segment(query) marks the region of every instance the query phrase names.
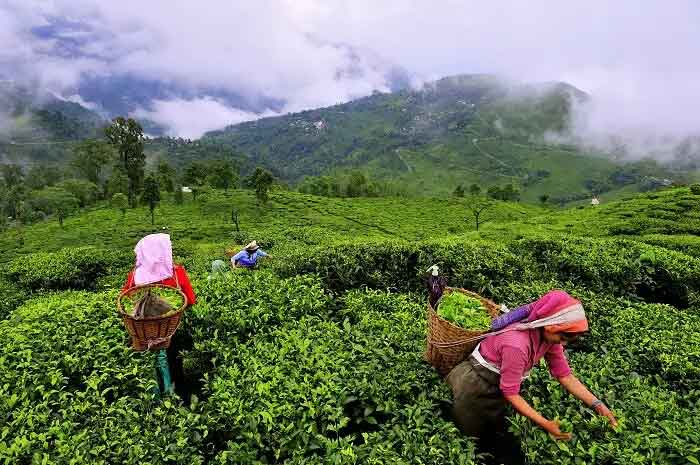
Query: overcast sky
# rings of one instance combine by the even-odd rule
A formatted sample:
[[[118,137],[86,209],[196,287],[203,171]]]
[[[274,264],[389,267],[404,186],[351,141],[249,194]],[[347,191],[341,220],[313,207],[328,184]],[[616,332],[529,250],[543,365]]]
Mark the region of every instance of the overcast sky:
[[[264,112],[290,111],[332,104],[389,88],[388,74],[395,68],[404,69],[415,83],[459,73],[494,73],[525,81],[564,80],[593,95],[595,105],[579,115],[582,129],[591,133],[609,130],[632,137],[649,134],[678,136],[700,130],[700,0],[657,0],[515,1],[305,0],[238,2],[231,0],[126,0],[116,1],[56,0],[52,1],[0,0],[0,74],[7,78],[32,79],[53,90],[68,96],[85,77],[128,75],[192,90],[191,94],[145,102],[138,112],[170,127],[172,133],[196,137],[204,131],[257,116],[216,97],[218,92],[231,92],[254,100],[262,98],[279,99],[284,105]]]

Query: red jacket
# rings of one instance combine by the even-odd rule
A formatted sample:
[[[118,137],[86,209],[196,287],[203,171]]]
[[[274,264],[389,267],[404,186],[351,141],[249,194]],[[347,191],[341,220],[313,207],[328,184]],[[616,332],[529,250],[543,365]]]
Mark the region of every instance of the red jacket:
[[[176,288],[178,283],[180,288],[186,296],[186,302],[188,306],[196,303],[196,297],[185,269],[180,265],[174,265],[174,273],[177,278],[177,282],[174,278],[168,278],[157,283]],[[134,279],[134,268],[129,273],[126,281],[122,289],[123,292],[135,286]]]

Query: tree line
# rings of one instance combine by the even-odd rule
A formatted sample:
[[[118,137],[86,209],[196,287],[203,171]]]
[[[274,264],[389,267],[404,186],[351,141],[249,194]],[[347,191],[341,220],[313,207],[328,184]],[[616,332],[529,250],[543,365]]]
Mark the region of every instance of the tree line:
[[[188,187],[194,198],[207,187],[227,190],[242,185],[254,189],[259,202],[266,202],[269,190],[274,182],[274,177],[266,170],[259,168],[242,183],[239,165],[232,159],[194,160],[179,171],[165,159],[158,159],[148,167],[144,148],[145,139],[141,125],[135,119],[119,117],[104,129],[104,138],[86,139],[74,145],[71,158],[63,164],[37,164],[27,167],[17,164],[0,164],[0,227],[32,223],[53,215],[63,226],[63,220],[77,210],[91,205],[99,201],[109,200],[114,207],[126,212],[126,208],[134,208],[141,204],[149,207],[153,218],[153,211],[161,198],[161,192],[168,192],[176,203],[183,203],[183,187]]]

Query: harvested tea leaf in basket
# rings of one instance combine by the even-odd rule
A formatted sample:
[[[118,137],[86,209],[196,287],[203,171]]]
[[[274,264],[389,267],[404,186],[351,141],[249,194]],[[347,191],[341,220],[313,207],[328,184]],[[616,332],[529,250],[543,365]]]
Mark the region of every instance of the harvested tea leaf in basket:
[[[134,292],[122,299],[123,309],[135,318],[139,318],[157,316],[167,316],[175,312],[182,307],[185,302],[180,292],[176,289],[158,286],[159,287],[145,287]]]
[[[439,316],[452,323],[463,328],[473,330],[486,330],[490,328],[491,319],[486,309],[480,300],[466,295],[460,292],[455,291],[444,295],[440,300],[437,311]]]

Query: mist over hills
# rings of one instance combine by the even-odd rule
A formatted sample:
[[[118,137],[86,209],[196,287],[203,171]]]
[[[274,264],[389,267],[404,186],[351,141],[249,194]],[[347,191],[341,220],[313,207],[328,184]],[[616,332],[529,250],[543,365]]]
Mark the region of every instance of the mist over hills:
[[[197,140],[157,137],[148,140],[147,153],[151,162],[163,157],[180,167],[196,159],[234,157],[245,173],[260,165],[268,168],[282,181],[295,185],[307,177],[361,171],[371,178],[394,183],[405,195],[447,195],[459,185],[479,184],[483,186],[511,184],[521,189],[525,200],[535,201],[542,194],[564,201],[586,198],[592,194],[639,186],[651,177],[661,180],[681,176],[654,162],[630,164],[615,158],[616,154],[584,149],[564,142],[572,138],[572,110],[594,99],[575,87],[563,82],[519,83],[489,75],[479,74],[451,76],[428,83],[416,89],[399,85],[395,92],[375,92],[371,95],[334,106],[248,121],[210,132]],[[0,139],[0,151],[4,160],[14,162],[59,161],[70,156],[70,141],[99,136],[99,128],[108,121],[102,114],[51,94],[5,82],[1,89],[3,129]],[[685,150],[685,163],[677,161],[673,168],[686,167],[695,159],[691,150]],[[121,90],[123,83],[114,87],[114,100]]]

